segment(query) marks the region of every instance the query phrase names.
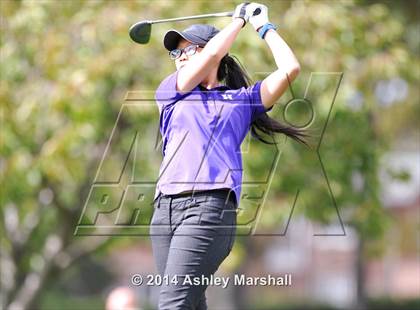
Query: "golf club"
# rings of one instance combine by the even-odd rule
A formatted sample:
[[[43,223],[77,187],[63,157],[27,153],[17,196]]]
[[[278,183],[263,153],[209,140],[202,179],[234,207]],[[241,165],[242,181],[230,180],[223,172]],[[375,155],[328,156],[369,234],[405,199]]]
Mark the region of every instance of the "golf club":
[[[130,27],[129,34],[132,40],[140,44],[146,44],[150,41],[151,28],[152,24],[162,23],[166,22],[181,21],[193,19],[198,19],[214,17],[228,17],[233,15],[233,12],[223,12],[219,13],[216,13],[200,15],[191,16],[175,18],[156,20],[152,20],[141,21],[134,24]]]

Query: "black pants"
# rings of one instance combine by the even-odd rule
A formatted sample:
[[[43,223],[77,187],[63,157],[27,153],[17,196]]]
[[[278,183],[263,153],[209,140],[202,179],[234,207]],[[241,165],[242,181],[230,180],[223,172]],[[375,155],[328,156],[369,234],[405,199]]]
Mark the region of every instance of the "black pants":
[[[203,276],[208,277],[216,272],[218,268],[231,251],[235,238],[237,204],[234,198],[234,193],[223,189],[184,195],[160,196],[154,203],[154,211],[150,231],[152,243],[153,253],[159,274],[166,277],[161,286],[159,297],[159,310],[190,309],[202,310],[207,308],[205,293],[207,287],[206,283],[192,284],[185,280],[185,276],[201,278]]]

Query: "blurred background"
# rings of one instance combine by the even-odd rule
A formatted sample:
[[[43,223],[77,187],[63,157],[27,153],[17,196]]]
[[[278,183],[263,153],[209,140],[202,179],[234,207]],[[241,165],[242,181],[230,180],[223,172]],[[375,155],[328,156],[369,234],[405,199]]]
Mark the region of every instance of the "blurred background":
[[[268,6],[270,20],[295,53],[301,65],[301,74],[268,115],[295,124],[306,124],[313,112],[314,120],[307,126],[312,135],[310,150],[277,135],[277,146],[268,146],[248,137],[242,146],[244,165],[244,185],[238,217],[238,232],[233,251],[215,274],[221,276],[243,274],[255,276],[292,274],[292,286],[247,286],[209,287],[207,291],[209,309],[418,309],[420,304],[420,225],[419,46],[420,40],[419,1],[260,1]],[[105,309],[118,309],[113,302],[125,299],[139,309],[156,309],[159,287],[131,285],[132,274],[156,274],[147,226],[153,210],[150,205],[161,159],[158,110],[153,100],[154,90],[175,68],[162,44],[163,35],[170,28],[184,29],[193,23],[211,23],[220,29],[229,23],[230,18],[223,18],[153,25],[151,40],[147,45],[134,44],[128,36],[128,27],[139,20],[168,18],[234,10],[239,1],[16,1],[2,0],[0,4],[1,22],[0,52],[1,66],[0,103],[1,107],[0,306],[6,309]],[[255,82],[276,69],[274,59],[265,43],[248,24],[241,32],[231,51],[241,61]],[[297,102],[285,109],[287,102],[304,97],[310,105]]]

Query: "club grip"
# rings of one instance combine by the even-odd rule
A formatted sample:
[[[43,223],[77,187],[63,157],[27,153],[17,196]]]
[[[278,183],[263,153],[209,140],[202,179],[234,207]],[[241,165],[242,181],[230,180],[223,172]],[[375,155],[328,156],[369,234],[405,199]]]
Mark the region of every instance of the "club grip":
[[[253,16],[259,15],[261,13],[261,9],[259,8],[258,8],[253,12]]]

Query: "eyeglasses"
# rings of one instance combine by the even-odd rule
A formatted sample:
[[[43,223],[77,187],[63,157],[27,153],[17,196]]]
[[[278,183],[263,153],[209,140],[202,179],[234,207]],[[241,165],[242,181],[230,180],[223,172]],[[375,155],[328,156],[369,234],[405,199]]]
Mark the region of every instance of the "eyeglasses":
[[[191,56],[195,54],[197,50],[198,47],[202,47],[198,45],[190,45],[180,49],[175,49],[169,52],[169,55],[172,60],[179,58],[182,54],[184,51],[187,56]]]

